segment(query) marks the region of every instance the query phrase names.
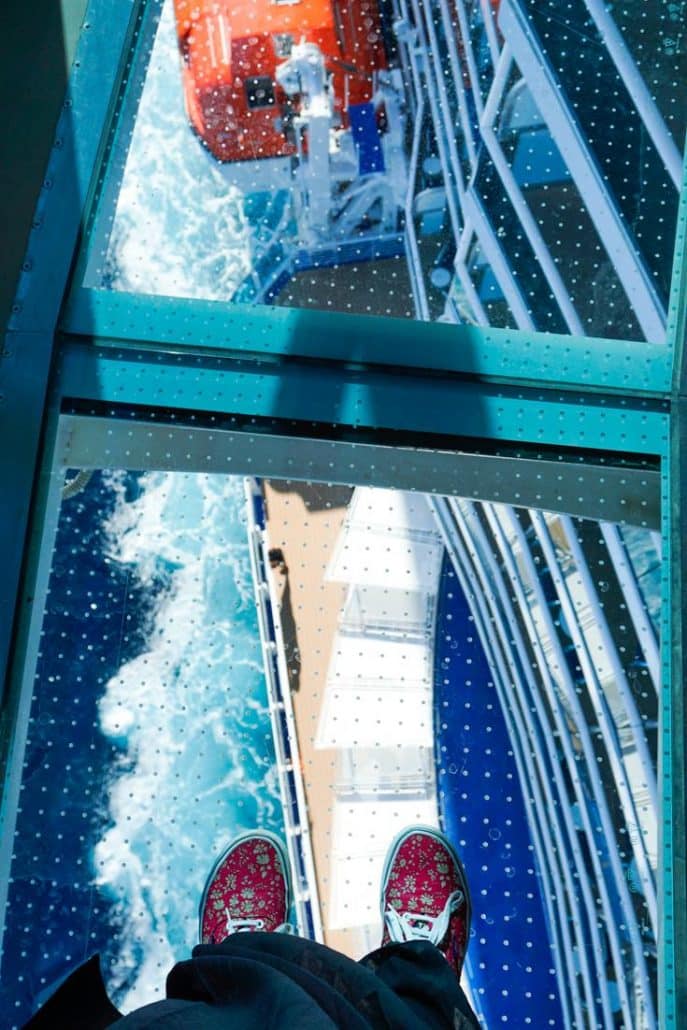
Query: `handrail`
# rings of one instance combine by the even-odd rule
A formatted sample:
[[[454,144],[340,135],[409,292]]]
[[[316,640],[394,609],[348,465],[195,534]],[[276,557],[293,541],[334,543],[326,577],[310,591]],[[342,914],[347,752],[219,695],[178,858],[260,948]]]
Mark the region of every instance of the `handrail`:
[[[588,801],[579,772],[579,762],[575,755],[559,688],[554,680],[536,624],[531,612],[513,554],[495,505],[485,505],[485,514],[504,562],[523,622],[529,633],[529,638],[548,697],[558,735],[567,765],[583,828],[586,838],[600,896],[601,907],[611,948],[612,959],[618,978],[624,981],[626,970],[623,964],[618,940],[614,932],[614,915],[606,881],[595,843],[595,837],[588,808]],[[553,635],[555,631],[543,598],[538,596],[537,601],[553,646],[554,659],[565,678],[569,679],[560,648],[555,645]],[[588,734],[581,712],[575,712],[581,737]],[[595,766],[590,769],[587,761],[587,773],[594,783],[598,778]],[[512,520],[516,521],[510,508],[499,506]],[[567,696],[575,690],[569,682]],[[564,791],[562,798],[564,805],[566,800]],[[599,790],[604,791],[599,780]],[[629,1010],[624,1013],[629,1019]]]
[[[263,527],[258,524],[255,514],[254,503],[260,492],[254,479],[246,478],[245,485],[248,537],[262,653],[269,700],[269,710],[277,762],[277,771],[285,825],[287,850],[294,877],[294,901],[299,934],[323,942],[323,936],[318,889],[313,856],[307,805],[303,784],[298,740],[288,679],[288,672],[279,614],[279,605],[272,580],[268,573],[267,546]]]
[[[447,182],[446,196],[455,238],[459,235],[461,226],[462,212],[458,207],[451,187],[451,182]],[[418,8],[418,0],[411,0],[415,13],[415,26],[422,40],[424,53],[430,53],[432,48],[427,45],[426,34],[423,27],[421,14]],[[443,169],[447,170],[452,179],[453,169],[446,152],[446,141],[441,133],[437,133],[436,140]],[[434,125],[439,125],[441,121],[435,93],[430,87],[425,76],[425,91],[428,99]]]
[[[458,242],[457,251],[454,263],[454,267],[459,280],[469,300],[476,324],[487,326],[489,322],[466,263],[472,241],[475,235],[470,219],[466,217]]]
[[[631,845],[645,893],[645,897],[654,934],[658,932],[657,902],[654,878],[648,859],[645,841],[634,795],[632,791],[620,744],[617,727],[590,652],[588,642],[578,619],[567,581],[556,559],[548,528],[542,513],[531,512],[532,522],[548,563],[564,617],[570,631],[599,724],[604,745],[613,773]],[[643,950],[638,942],[640,955]],[[615,647],[611,641],[609,647]]]
[[[413,51],[410,46],[406,48],[412,72],[413,84],[415,89],[417,106],[408,173],[408,186],[405,202],[405,236],[411,260],[407,262],[410,275],[414,304],[418,318],[423,321],[429,321],[429,308],[425,286],[421,273],[421,263],[414,222],[413,205],[415,194],[415,183],[425,110],[425,98],[421,89],[419,72],[417,68]]]
[[[432,13],[427,7],[423,7],[429,40],[427,65],[432,66],[438,104],[436,111],[439,117],[438,126],[444,131],[439,133],[439,137],[444,137],[451,159],[445,170],[444,178],[447,189],[453,190],[457,195],[454,201],[457,213],[465,193],[465,182],[460,158],[456,144],[456,128],[452,121],[452,115],[445,85],[446,70],[442,65],[440,49]],[[454,239],[459,236],[461,227],[459,220],[454,227]],[[471,172],[475,165],[476,155],[473,148],[473,159],[471,163]],[[462,89],[458,88],[458,96],[464,100]],[[431,95],[436,92],[432,88]],[[465,129],[463,125],[463,133],[465,136]]]
[[[447,50],[452,75],[454,79],[461,123],[471,168],[474,169],[476,162],[476,149],[473,129],[470,123],[470,118],[463,86],[462,75],[455,42],[455,29],[446,0],[439,0],[439,6],[445,35],[447,43]],[[443,80],[447,70],[442,68],[441,82],[442,92],[446,93]],[[431,9],[426,9],[426,15],[428,22],[432,22],[433,30],[432,13]],[[437,57],[440,59],[437,46]]]
[[[482,116],[483,102],[481,91],[481,86],[469,25],[469,21],[463,0],[455,0],[456,15],[459,25],[464,48],[466,64],[471,82],[474,102],[479,118]]]
[[[635,631],[639,645],[643,653],[654,689],[658,696],[661,674],[659,648],[652,622],[646,611],[641,595],[635,571],[617,526],[612,523],[601,522],[599,525],[617,577],[621,587]]]
[[[594,614],[594,619],[602,638],[606,656],[610,662],[616,684],[621,695],[642,768],[653,811],[656,812],[658,804],[656,775],[653,762],[648,749],[643,723],[623,669],[603,610],[599,603],[588,565],[579,542],[569,515],[560,515],[559,520],[569,546],[589,604]]]
[[[589,727],[586,721],[540,581],[521,526],[511,508],[504,506],[501,510],[521,550],[537,605],[552,647],[555,666],[560,672],[565,689],[566,700],[572,711],[577,727],[594,800],[604,837],[609,845],[607,855],[615,888],[618,892],[627,925],[634,925],[636,918],[629,895],[624,871],[618,857],[615,834],[606,796],[599,772]],[[597,875],[597,881],[607,915],[608,936],[616,969],[624,969],[617,937],[610,931],[615,927],[605,874],[600,867],[595,838],[586,804],[581,804],[580,811]],[[624,976],[618,983],[621,1000],[625,999],[624,1010],[629,1009],[629,998]],[[533,639],[542,648],[533,624]]]
[[[490,0],[480,0],[480,5],[482,13],[482,19],[484,24],[488,42],[492,64],[495,67],[498,61],[500,50],[496,26],[494,10],[491,5]]]
[[[637,111],[665,166],[677,190],[680,190],[682,182],[682,157],[638,68],[611,13],[602,0],[584,0],[613,61],[635,104]]]
[[[481,123],[481,134],[496,170],[517,215],[519,221],[537,259],[563,317],[571,333],[581,336],[585,335],[584,328],[561,275],[523,193],[503,152],[492,123]]]
[[[500,606],[507,620],[510,641],[516,645],[521,669],[540,724],[545,745],[547,749],[560,801],[559,807],[567,832],[579,884],[584,900],[596,966],[597,983],[602,986],[601,1002],[607,1026],[612,1026],[611,1006],[605,968],[606,964],[597,919],[597,909],[589,887],[587,869],[567,800],[568,794],[562,772],[560,757],[556,752],[550,725],[544,709],[542,694],[534,678],[522,634],[514,614],[514,606],[506,590],[503,577],[486,539],[486,534],[476,521],[474,504],[464,501],[461,506],[469,512],[470,521],[466,520],[466,528],[472,540],[481,544],[482,559],[487,561],[499,593]],[[495,540],[503,557],[511,588],[516,590],[516,596],[527,605],[522,590],[518,594],[517,571],[511,555],[502,548],[503,538],[495,530],[495,520],[492,506],[484,505],[484,512]],[[565,721],[560,712],[560,701],[554,691],[550,691],[549,701],[558,733],[568,764],[571,780],[575,775],[575,768]],[[538,666],[545,682],[548,677],[548,667]],[[587,804],[581,790],[577,792],[579,805]],[[574,888],[571,893],[573,912],[576,899]],[[515,675],[514,684],[518,690],[521,684]],[[522,621],[526,623],[526,611],[521,611]],[[581,954],[585,955],[584,941]],[[624,974],[622,967],[617,973]]]
[[[628,835],[635,851],[633,836],[641,837],[641,831],[634,808],[634,800],[630,790],[606,699],[598,683],[594,667],[578,625],[566,583],[557,563],[552,543],[542,513],[531,511],[530,516],[552,576],[562,610],[575,644],[576,651],[604,738],[604,742],[614,776],[628,829]],[[626,914],[627,928],[650,1024],[655,1023],[652,995],[647,972],[643,945],[639,934],[627,883],[616,848],[610,846],[608,854],[615,871],[616,883]],[[651,897],[645,899],[655,926],[656,910],[652,915]]]

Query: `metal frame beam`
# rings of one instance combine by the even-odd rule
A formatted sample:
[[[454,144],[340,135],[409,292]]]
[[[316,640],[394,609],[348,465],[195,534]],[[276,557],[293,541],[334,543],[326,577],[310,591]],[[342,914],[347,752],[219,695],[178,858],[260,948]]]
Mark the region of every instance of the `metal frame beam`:
[[[658,527],[660,523],[660,470],[637,469],[609,464],[573,463],[562,454],[556,460],[526,457],[516,459],[507,456],[363,442],[324,437],[315,432],[305,437],[279,433],[206,427],[166,420],[164,411],[157,420],[67,415],[60,418],[62,446],[53,460],[64,468],[93,469],[116,468],[233,474],[391,488],[539,508],[617,523]]]
[[[217,302],[76,288],[60,323],[63,332],[111,346],[149,346],[176,353],[213,351],[225,354],[305,359],[338,364],[347,369],[356,364],[396,374],[400,370],[433,372],[442,377],[455,375],[547,389],[571,388],[604,396],[623,393],[631,404],[633,397],[665,399],[670,390],[671,360],[669,348],[651,343],[481,327],[468,324],[420,323],[404,319],[263,306],[229,305]]]
[[[242,418],[315,421],[349,433],[336,458],[360,468],[371,457],[349,434],[396,432],[421,441],[423,433],[442,437],[457,478],[483,476],[493,495],[529,478],[527,489],[539,490],[535,470],[516,459],[483,454],[487,442],[499,447],[584,449],[600,459],[581,466],[588,483],[617,472],[602,461],[608,450],[638,463],[648,458],[661,460],[665,572],[664,613],[664,672],[659,780],[663,807],[660,906],[660,1026],[676,1026],[687,1009],[687,878],[685,843],[686,750],[684,705],[687,563],[680,545],[687,531],[687,494],[684,469],[687,444],[687,372],[684,361],[686,286],[685,236],[687,194],[683,186],[667,346],[268,308],[249,308],[85,290],[77,281],[61,325],[68,338],[54,355],[56,326],[82,230],[101,187],[114,131],[127,96],[126,81],[136,54],[143,18],[158,0],[124,0],[114,6],[93,0],[81,37],[74,70],[40,197],[0,367],[0,433],[14,444],[2,450],[0,469],[7,504],[1,516],[0,555],[4,572],[0,593],[0,668],[6,669],[14,610],[12,692],[5,696],[5,747],[14,734],[29,636],[41,614],[36,592],[45,576],[45,548],[49,546],[51,478],[60,407],[72,410],[73,445],[83,446],[84,411],[127,407],[140,424],[140,411],[161,407]],[[383,458],[393,483],[440,482],[442,457],[427,450],[376,447],[375,460]],[[247,443],[266,459],[264,439],[256,434]],[[656,475],[651,468],[640,473],[655,496]]]

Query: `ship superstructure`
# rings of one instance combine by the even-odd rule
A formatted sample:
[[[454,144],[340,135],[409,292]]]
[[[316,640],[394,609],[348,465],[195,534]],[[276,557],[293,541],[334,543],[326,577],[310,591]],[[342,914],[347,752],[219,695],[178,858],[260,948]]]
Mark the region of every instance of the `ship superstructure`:
[[[193,58],[180,20],[186,99],[191,121],[212,151],[239,171],[246,158],[289,161],[299,227],[292,242],[305,268],[325,235],[381,241],[390,230],[401,230],[417,318],[659,341],[665,332],[670,240],[663,226],[675,223],[680,168],[678,120],[652,97],[632,52],[632,33],[599,3],[568,5],[563,27],[554,37],[545,26],[555,12],[522,0],[482,3],[465,0],[395,0],[383,33],[378,11],[348,4],[351,25],[373,24],[373,46],[341,35],[342,5],[325,5],[331,33],[309,28],[298,43],[279,4],[254,14],[274,23],[273,34],[231,43],[247,69],[238,106],[246,120],[263,117],[270,126],[243,151],[241,131],[226,121],[222,140],[198,118],[204,87],[191,88]],[[651,531],[574,521],[568,516],[436,499],[433,512],[474,615],[520,760],[519,773],[530,794],[529,820],[547,894],[547,915],[565,1019],[654,1026],[657,922],[656,694],[658,686],[657,626],[648,616],[659,558]],[[607,587],[631,616],[624,627],[607,616],[593,569],[608,568]],[[262,53],[265,92],[255,113],[258,75],[248,56]],[[624,162],[604,146],[612,125],[622,135]],[[512,639],[518,625],[517,661],[505,656],[499,640]],[[578,35],[588,42],[582,60],[571,44]],[[561,816],[541,822],[542,804]],[[544,757],[536,740],[556,740]],[[599,109],[598,96],[614,98]]]
[[[677,214],[685,120],[670,100],[667,85],[677,75],[673,54],[661,55],[649,73],[640,29],[629,12],[591,1],[561,5],[510,0],[495,4],[465,0],[396,0],[397,39],[415,128],[410,164],[414,174],[405,231],[418,317],[520,329],[663,341],[666,330],[672,238],[665,230]],[[509,726],[539,861],[566,1025],[656,1026],[657,887],[657,701],[660,679],[657,612],[659,543],[656,531],[500,505],[437,498],[432,504],[457,576],[467,596]]]
[[[107,65],[116,88],[98,115],[102,140],[74,158],[89,197],[65,214],[74,241],[62,244],[60,211],[51,249],[41,249],[45,213],[56,211],[53,174],[47,176],[18,295],[4,372],[27,340],[42,342],[52,297],[57,359],[40,489],[47,528],[27,566],[39,585],[26,596],[47,599],[63,470],[117,468],[251,477],[253,570],[283,806],[300,887],[300,925],[322,934],[308,822],[288,685],[292,652],[284,644],[259,475],[294,486],[317,508],[313,482],[355,489],[338,543],[319,571],[344,597],[328,667],[317,672],[323,707],[307,748],[337,751],[332,857],[342,884],[349,868],[366,871],[375,827],[402,802],[427,821],[437,815],[468,858],[479,914],[467,966],[474,1005],[487,1026],[539,1018],[550,1026],[650,1028],[675,1025],[680,884],[673,862],[673,836],[683,831],[681,697],[658,647],[670,619],[668,523],[678,541],[684,388],[665,341],[678,353],[683,291],[670,294],[685,123],[675,84],[684,81],[684,1],[613,4],[590,0],[262,0],[140,1],[133,21],[95,1],[103,24],[118,23],[123,60]],[[72,627],[95,625],[102,597],[56,602],[62,637],[46,655],[39,604],[19,635],[16,724],[8,751],[7,826],[19,828],[0,855],[9,899],[4,925],[31,940],[30,905],[58,921],[67,897],[79,948],[88,938],[96,886],[89,870],[63,884],[62,831],[50,838],[42,793],[69,796],[71,769],[50,769],[50,747],[83,755],[67,703],[56,705],[66,722],[53,731],[56,682],[89,658]],[[25,1009],[66,969],[65,953],[48,940],[37,987],[21,983]],[[74,126],[86,135],[99,97],[76,84]],[[125,618],[115,604],[101,638],[114,678],[120,656],[108,627]],[[346,931],[353,916],[333,877],[334,929]],[[194,150],[197,165],[160,145],[175,132]],[[367,937],[372,890],[367,882],[354,915]],[[6,958],[0,987],[10,997],[21,977]],[[115,743],[100,764],[118,775],[123,761]],[[81,678],[63,683],[69,705],[81,703]],[[135,720],[136,708],[121,704],[109,724]],[[175,103],[163,108],[170,84],[155,63],[175,74]],[[171,549],[160,563],[165,575],[177,574]],[[365,491],[394,487],[394,502]],[[145,701],[158,697],[144,669]],[[391,510],[404,503],[414,510],[409,521]],[[380,318],[409,313],[422,325]],[[93,810],[80,797],[77,818]],[[398,749],[414,758],[400,769]]]

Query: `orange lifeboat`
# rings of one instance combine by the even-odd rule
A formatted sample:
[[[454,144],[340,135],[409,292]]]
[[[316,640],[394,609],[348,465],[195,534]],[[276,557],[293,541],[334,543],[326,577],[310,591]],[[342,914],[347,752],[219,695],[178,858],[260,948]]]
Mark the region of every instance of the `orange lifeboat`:
[[[290,56],[294,46],[305,43],[314,44],[322,54],[332,97],[335,127],[349,128],[349,107],[371,102],[374,88],[374,73],[387,67],[377,0],[174,0],[186,109],[193,128],[214,156],[224,162],[290,156],[307,147],[307,140],[297,141],[294,128],[299,112],[299,96],[290,90],[288,95],[278,80],[277,70]]]

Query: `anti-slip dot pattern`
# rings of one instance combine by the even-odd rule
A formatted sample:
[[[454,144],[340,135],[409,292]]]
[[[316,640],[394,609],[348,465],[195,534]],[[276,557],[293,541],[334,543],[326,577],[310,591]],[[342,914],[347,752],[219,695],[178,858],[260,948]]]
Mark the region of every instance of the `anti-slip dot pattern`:
[[[359,3],[337,44],[349,62],[365,68],[346,85],[338,63],[329,64],[329,91],[310,82],[310,97],[322,97],[332,134],[328,156],[323,151],[320,174],[311,173],[299,137],[306,141],[311,130],[307,105],[286,79],[301,58],[287,5],[252,9],[248,22],[235,26],[234,60],[260,60],[278,85],[254,106],[212,61],[204,48],[203,15],[193,24],[167,0],[143,25],[122,114],[123,123],[107,174],[86,262],[84,285],[114,291],[461,322],[591,336],[664,342],[685,118],[679,99],[685,59],[681,39],[683,3],[625,4],[618,12],[600,1],[539,4],[510,0],[487,10],[471,1]],[[349,96],[350,114],[343,97],[352,82],[361,95]],[[185,58],[185,79],[179,75],[179,49]],[[361,85],[366,74],[377,92]]]
[[[628,602],[654,595],[650,581],[637,579],[624,536],[614,526],[412,493],[281,480],[248,480],[217,475],[99,472],[65,486],[45,612],[21,786],[6,931],[16,944],[2,964],[3,1003],[19,1024],[84,955],[100,950],[106,982],[123,1008],[161,996],[166,968],[189,952],[197,933],[196,907],[211,860],[234,834],[257,825],[286,836],[297,894],[293,917],[303,931],[357,957],[379,944],[379,879],[384,853],[395,833],[411,823],[442,825],[461,854],[469,877],[474,915],[466,974],[475,1006],[486,1025],[520,1019],[527,1025],[565,1026],[591,1012],[616,1011],[640,961],[650,998],[655,988],[655,939],[651,907],[656,858],[656,812],[646,774],[655,777],[656,696],[641,635],[654,632],[644,599],[631,613]],[[634,562],[656,563],[650,532],[634,532]],[[610,902],[610,889],[620,898],[621,915]]]
[[[0,1010],[18,1027],[83,957],[100,950],[106,982],[124,1008],[162,996],[165,973],[195,943],[197,903],[208,867],[233,834],[257,825],[286,836],[296,892],[293,917],[301,930],[357,957],[379,943],[378,887],[384,852],[395,832],[413,821],[443,826],[466,861],[474,909],[466,983],[484,1026],[656,1027],[660,567],[652,457],[630,474],[581,467],[574,488],[551,469],[502,472],[463,464],[405,453],[382,467],[364,451],[266,450],[259,423],[277,396],[283,418],[328,421],[334,406],[346,426],[396,429],[408,400],[406,379],[378,389],[390,346],[369,321],[291,338],[289,308],[460,324],[482,330],[457,370],[528,378],[528,387],[476,391],[443,375],[451,356],[419,355],[398,321],[397,367],[440,369],[415,417],[421,431],[499,441],[506,449],[548,443],[604,461],[609,440],[626,454],[654,455],[666,410],[649,396],[613,406],[584,393],[543,391],[536,380],[641,390],[667,388],[663,346],[626,351],[623,341],[665,344],[684,129],[684,0],[638,3],[435,0],[359,0],[359,21],[342,43],[352,78],[341,61],[310,65],[310,88],[332,110],[324,148],[318,152],[300,69],[251,78],[242,94],[254,129],[227,143],[214,134],[237,132],[222,82],[201,97],[202,25],[175,21],[173,2],[149,2],[139,19],[77,272],[89,294],[73,297],[64,317],[72,331],[162,347],[153,359],[122,345],[102,349],[97,382],[113,408],[92,412],[83,464],[99,472],[69,471],[59,515],[22,753],[17,762],[18,802],[0,979]],[[295,34],[277,29],[295,6],[253,4],[248,17],[268,20],[261,53],[273,63],[299,58]],[[122,419],[176,408],[203,410],[202,433],[170,413],[167,439],[123,441]],[[235,411],[258,426],[238,462],[212,436]],[[315,358],[348,365],[332,393],[321,391]],[[248,36],[230,32],[235,59],[255,46],[253,22]],[[192,127],[194,87],[206,117]]]

